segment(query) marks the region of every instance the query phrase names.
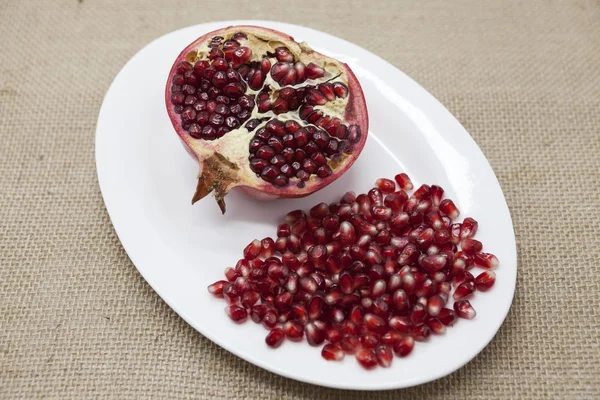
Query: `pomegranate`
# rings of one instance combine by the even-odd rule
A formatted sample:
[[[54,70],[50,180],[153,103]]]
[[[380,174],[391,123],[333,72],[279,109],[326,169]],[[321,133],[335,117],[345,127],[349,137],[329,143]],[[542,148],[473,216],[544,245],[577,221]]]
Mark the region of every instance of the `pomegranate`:
[[[483,252],[483,243],[473,238],[478,228],[478,221],[468,217],[461,223],[452,221],[459,216],[459,210],[450,199],[442,199],[444,190],[436,185],[421,185],[410,195],[414,185],[406,174],[398,174],[394,179],[377,179],[374,188],[365,194],[345,193],[337,204],[318,203],[308,211],[295,210],[287,214],[276,228],[277,240],[270,238],[252,240],[242,251],[243,257],[235,266],[225,269],[226,280],[220,280],[208,286],[210,294],[229,302],[226,313],[234,323],[242,323],[248,319],[264,325],[269,331],[265,339],[266,345],[276,349],[286,341],[305,341],[312,346],[320,346],[322,358],[329,361],[341,361],[350,354],[366,369],[391,366],[394,354],[402,358],[412,354],[416,342],[426,342],[446,333],[458,320],[476,318],[476,311],[470,302],[478,293],[493,289],[496,278],[495,269],[499,262],[493,254]],[[477,267],[483,270],[476,278],[469,270]]]
[[[168,77],[165,96],[167,112],[176,131],[187,150],[200,163],[200,172],[192,204],[213,192],[221,211],[225,212],[224,195],[236,187],[259,199],[306,196],[328,185],[344,173],[354,162],[364,147],[368,132],[368,114],[362,89],[348,65],[314,51],[305,43],[297,43],[292,37],[278,31],[256,26],[231,26],[205,34],[186,47],[176,59]]]

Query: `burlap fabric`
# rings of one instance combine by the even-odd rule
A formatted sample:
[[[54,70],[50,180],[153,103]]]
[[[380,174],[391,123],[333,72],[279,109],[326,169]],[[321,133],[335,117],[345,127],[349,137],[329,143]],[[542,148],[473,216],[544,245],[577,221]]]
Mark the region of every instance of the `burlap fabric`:
[[[436,2],[320,1],[306,0],[290,3],[255,0],[251,2],[115,0],[22,1],[0,0],[0,399],[152,398],[355,399],[485,399],[600,398],[600,244],[600,1],[442,1]],[[470,364],[446,378],[408,390],[366,393],[326,389],[282,378],[241,360],[202,337],[174,313],[142,279],[123,250],[109,220],[98,188],[94,159],[94,139],[97,114],[106,89],[125,62],[145,44],[164,33],[196,23],[239,18],[265,18],[305,25],[345,38],[385,58],[421,83],[457,116],[484,151],[503,186],[514,220],[519,256],[519,275],[515,300],[507,320],[492,343]]]

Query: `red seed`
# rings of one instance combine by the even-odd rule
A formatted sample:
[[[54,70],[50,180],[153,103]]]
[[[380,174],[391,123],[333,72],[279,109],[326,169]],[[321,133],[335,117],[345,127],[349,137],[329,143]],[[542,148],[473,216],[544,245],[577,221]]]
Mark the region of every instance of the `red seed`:
[[[243,308],[236,305],[231,305],[225,308],[225,310],[226,314],[236,323],[241,323],[245,322],[248,316],[248,315],[247,311]]]
[[[445,255],[441,254],[435,255],[427,255],[419,259],[419,265],[426,271],[432,273],[441,270],[446,265],[447,261]]]
[[[244,292],[241,299],[241,303],[243,307],[248,308],[252,307],[260,298],[259,294],[255,292],[247,291],[249,292]]]
[[[364,323],[367,328],[371,331],[378,333],[384,333],[387,329],[386,321],[376,315],[371,313],[367,313],[364,317]]]
[[[360,365],[364,368],[368,370],[372,369],[376,367],[378,362],[374,350],[370,349],[363,348],[356,352],[356,358]]]
[[[366,332],[358,338],[363,348],[373,348],[377,346],[380,342],[380,339],[378,335],[374,333],[370,332]]]
[[[396,355],[400,357],[405,357],[409,355],[412,351],[414,347],[415,343],[414,337],[409,336],[401,338],[398,342],[393,345],[393,350]]]
[[[318,286],[316,282],[312,277],[305,276],[301,278],[300,277],[299,283],[300,287],[305,291],[311,294],[317,291]]]
[[[292,294],[288,292],[284,292],[276,296],[274,300],[274,306],[279,310],[285,310],[289,308],[293,300],[293,298]]]
[[[314,322],[310,322],[305,325],[305,333],[308,343],[312,346],[318,346],[324,341],[325,337],[325,332],[321,329],[316,326]]]
[[[432,318],[427,321],[427,325],[430,329],[432,333],[437,334],[441,334],[445,333],[446,329],[446,327],[439,319],[435,318]]]
[[[398,311],[403,311],[409,308],[410,304],[409,298],[404,289],[396,289],[398,290],[394,291],[391,297],[392,306]]]
[[[322,310],[323,306],[323,300],[321,296],[314,296],[309,302],[307,308],[308,313],[308,317],[311,319],[318,319],[321,315]]]
[[[422,304],[418,303],[413,306],[413,307],[410,314],[410,319],[413,325],[417,325],[423,322],[427,314],[426,308]]]
[[[401,340],[404,336],[399,332],[395,331],[389,331],[387,332],[381,336],[380,340],[382,344],[392,345],[396,343]]]
[[[446,303],[443,298],[439,295],[435,295],[428,299],[427,306],[427,311],[430,316],[435,316],[439,315],[440,312]]]
[[[459,301],[454,303],[454,309],[456,312],[457,316],[466,319],[472,319],[476,316],[476,312],[474,308],[473,308],[468,300],[461,300]]]
[[[463,240],[468,238],[472,238],[476,233],[478,228],[478,222],[472,218],[468,217],[467,216],[462,223],[460,233],[460,239]]]
[[[339,242],[344,246],[348,246],[353,244],[356,240],[356,232],[354,227],[351,223],[347,221],[343,221],[340,225],[339,230]]]
[[[371,297],[374,298],[378,297],[385,293],[386,289],[386,283],[383,279],[379,279],[375,281],[374,281],[370,289]]]
[[[451,326],[455,323],[457,318],[456,313],[455,311],[447,308],[442,308],[437,316],[438,319],[446,326]]]
[[[413,189],[413,185],[410,179],[407,174],[403,173],[402,173],[395,176],[395,179],[401,189],[406,190],[411,190]]]
[[[389,179],[382,178],[376,180],[375,185],[383,194],[394,193],[396,187],[395,182]]]
[[[283,330],[280,328],[273,328],[267,335],[265,339],[266,344],[271,347],[274,348],[278,348],[283,342],[285,338],[285,334]]]
[[[293,341],[299,341],[302,339],[304,330],[302,326],[299,323],[291,321],[287,321],[283,326],[283,330],[287,338]]]
[[[382,367],[387,368],[391,366],[393,358],[393,355],[391,347],[387,345],[381,345],[375,348],[375,353],[377,360],[378,364]]]
[[[444,192],[444,189],[439,186],[435,185],[431,185],[431,190],[430,192],[433,205],[438,206],[439,206],[442,197]]]
[[[464,239],[461,243],[461,249],[465,254],[473,256],[476,253],[480,252],[484,248],[483,247],[482,243],[474,239],[466,238],[468,239]]]
[[[472,282],[467,282],[467,281],[462,283],[456,288],[454,293],[453,294],[453,299],[456,301],[462,300],[468,298],[472,296],[476,289],[475,284]]]
[[[489,253],[478,252],[473,258],[474,264],[482,268],[489,269],[495,269],[499,266],[499,261],[497,257],[493,254]]]
[[[350,354],[355,354],[356,352],[360,347],[360,342],[355,336],[346,334],[342,338],[339,344],[341,348],[345,353]]]
[[[461,224],[457,223],[450,225],[450,243],[454,244],[455,245],[459,244],[460,240],[460,238]]]
[[[460,213],[458,209],[455,205],[452,200],[448,199],[445,199],[440,202],[439,206],[439,210],[443,213],[450,218],[454,220],[454,219],[459,218],[458,217]]]
[[[482,291],[487,291],[494,285],[496,278],[496,274],[492,271],[485,271],[476,277],[474,282],[477,290]]]
[[[368,197],[372,206],[381,206],[383,203],[383,199],[382,194],[380,190],[376,188],[372,188],[368,193]]]
[[[207,288],[209,292],[210,293],[218,297],[223,297],[223,292],[224,288],[228,283],[227,281],[221,280],[220,280],[208,286]]]
[[[265,258],[265,259],[273,256],[275,249],[275,243],[273,239],[269,237],[262,239],[261,244],[262,251],[261,252],[261,257]]]
[[[431,330],[428,326],[423,324],[423,325],[416,326],[412,328],[411,333],[415,340],[423,342],[423,341],[427,341],[429,337],[431,334]]]
[[[425,184],[422,184],[413,194],[414,197],[420,200],[425,199],[430,197],[430,195],[431,189],[429,185]]]
[[[265,314],[262,321],[263,325],[268,328],[272,328],[276,325],[278,317],[277,316],[276,312],[273,310],[268,310]]]
[[[260,253],[262,249],[262,245],[260,241],[255,239],[243,250],[244,258],[248,260],[252,260],[256,258]]]
[[[419,250],[413,245],[409,243],[402,251],[397,261],[400,266],[408,265],[411,264],[417,260],[419,254]]]
[[[343,336],[343,334],[339,328],[334,327],[327,330],[326,335],[326,340],[327,340],[332,343],[336,343],[340,342]]]
[[[376,221],[385,221],[390,219],[392,215],[392,209],[384,206],[373,206],[371,209],[371,214]]]
[[[354,287],[353,282],[352,276],[347,272],[342,272],[344,273],[340,274],[339,281],[340,288],[343,293],[347,294],[352,293]]]
[[[338,346],[330,343],[331,344],[326,344],[323,348],[321,354],[323,358],[329,361],[341,361],[344,357],[345,355],[343,350]]]
[[[252,307],[249,314],[250,314],[250,318],[256,323],[260,323],[263,319],[265,315],[268,310],[268,307],[264,304],[253,305]]]

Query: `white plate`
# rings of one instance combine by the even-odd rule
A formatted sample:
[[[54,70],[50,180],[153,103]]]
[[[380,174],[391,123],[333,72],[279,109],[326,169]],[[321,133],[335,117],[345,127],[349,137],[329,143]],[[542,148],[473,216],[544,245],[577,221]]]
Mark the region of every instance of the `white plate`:
[[[118,74],[107,93],[100,111],[96,135],[96,159],[100,187],[115,230],[132,261],[154,290],[186,321],[210,340],[250,362],[275,373],[305,382],[337,388],[370,390],[409,387],[445,376],[468,362],[486,346],[498,330],[511,305],[516,281],[516,248],[511,218],[501,188],[486,158],[460,123],[427,91],[386,61],[355,45],[333,36],[304,27],[267,21],[226,21],[193,26],[166,35],[152,42],[134,56]],[[276,351],[264,345],[266,330],[250,321],[240,326],[233,324],[224,314],[225,303],[207,294],[206,286],[223,277],[223,270],[241,258],[243,249],[252,239],[274,236],[277,219],[291,209],[309,207],[321,201],[332,202],[347,190],[366,191],[378,177],[392,177],[403,170],[417,183],[438,184],[445,188],[447,196],[455,201],[463,216],[472,216],[481,223],[477,238],[483,241],[486,250],[500,258],[496,286],[488,293],[478,294],[472,302],[478,313],[474,321],[461,320],[442,337],[433,337],[428,344],[417,343],[414,353],[406,359],[395,358],[391,368],[365,372],[351,356],[340,363],[326,362],[320,355],[320,348],[311,348],[308,344],[287,342]],[[228,211],[223,217],[215,202],[210,197],[191,207],[190,202],[196,184],[197,164],[185,152],[166,114],[163,94],[167,75],[173,61],[181,50],[198,36],[218,28],[237,24],[251,24],[272,27],[307,42],[317,50],[347,62],[360,80],[366,96],[370,115],[370,135],[361,157],[345,175],[323,190],[304,199],[259,202],[234,191],[227,197]]]

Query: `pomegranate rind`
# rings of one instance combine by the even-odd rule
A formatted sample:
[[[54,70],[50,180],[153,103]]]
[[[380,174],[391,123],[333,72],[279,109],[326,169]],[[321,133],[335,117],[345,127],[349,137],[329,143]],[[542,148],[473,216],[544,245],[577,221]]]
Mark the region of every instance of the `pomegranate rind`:
[[[272,29],[249,25],[237,25],[216,30],[205,34],[191,43],[179,54],[170,71],[166,82],[165,101],[168,115],[178,135],[187,151],[200,165],[199,180],[192,204],[212,191],[223,213],[225,210],[224,196],[232,189],[236,187],[253,197],[262,200],[304,197],[321,189],[332,183],[351,167],[363,149],[368,136],[368,113],[364,94],[356,76],[348,65],[313,50],[307,44],[295,42],[293,37]],[[360,140],[354,144],[354,149],[351,155],[344,154],[341,162],[332,166],[333,172],[330,176],[323,178],[313,175],[306,181],[304,187],[300,188],[293,184],[283,187],[278,187],[259,178],[250,168],[248,154],[243,155],[237,154],[231,155],[227,150],[238,135],[233,131],[219,139],[212,141],[192,138],[187,131],[181,127],[180,117],[175,111],[170,101],[172,94],[171,78],[176,74],[176,67],[183,61],[193,61],[194,54],[214,36],[227,37],[238,32],[243,32],[271,43],[282,44],[287,47],[306,64],[313,62],[319,65],[329,64],[334,65],[342,72],[347,81],[348,93],[348,100],[344,113],[344,123],[348,125],[359,125],[361,132]],[[244,135],[248,136],[246,143],[254,136],[246,131]],[[239,151],[244,146],[237,145]]]

